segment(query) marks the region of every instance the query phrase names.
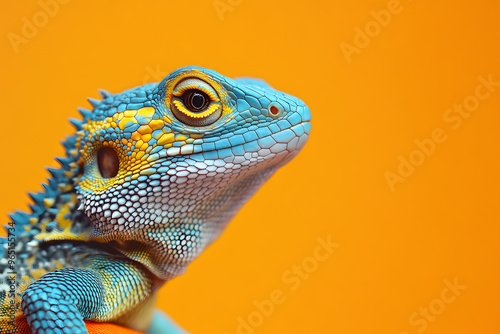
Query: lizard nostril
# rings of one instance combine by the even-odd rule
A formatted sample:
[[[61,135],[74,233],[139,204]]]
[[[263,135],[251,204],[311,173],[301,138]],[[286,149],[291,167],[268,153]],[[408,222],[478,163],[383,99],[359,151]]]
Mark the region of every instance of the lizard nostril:
[[[272,107],[271,105],[270,112],[271,114],[276,116],[277,115],[279,114],[279,108],[273,105]]]
[[[274,119],[275,119],[282,115],[283,111],[283,109],[278,103],[272,102],[268,107],[268,112],[270,117]]]

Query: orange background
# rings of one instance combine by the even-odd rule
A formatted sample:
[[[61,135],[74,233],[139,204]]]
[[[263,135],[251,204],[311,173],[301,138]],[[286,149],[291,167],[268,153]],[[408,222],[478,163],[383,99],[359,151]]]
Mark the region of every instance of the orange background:
[[[97,98],[97,87],[116,92],[161,78],[179,66],[196,65],[210,68],[230,77],[246,75],[263,78],[278,89],[302,98],[312,110],[312,135],[302,154],[275,175],[244,207],[220,239],[189,267],[188,272],[161,289],[159,306],[192,333],[430,333],[499,333],[500,290],[499,129],[500,86],[485,99],[455,131],[443,118],[448,109],[474,95],[481,75],[500,82],[500,4],[495,1],[455,1],[401,0],[399,14],[392,14],[390,22],[378,30],[371,12],[386,9],[390,1],[276,1],[252,0],[163,1],[70,1],[15,50],[9,39],[9,32],[22,36],[23,16],[31,22],[42,8],[38,1],[0,1],[0,80],[1,120],[0,213],[4,216],[16,208],[26,209],[26,191],[36,191],[48,175],[43,166],[58,166],[53,157],[64,153],[58,141],[74,131],[65,119],[78,116],[76,106],[87,106],[86,96]],[[419,158],[415,141],[429,139],[435,128],[442,128],[447,139],[392,191],[384,173],[398,173],[399,156]],[[364,30],[367,24],[372,38],[356,51],[348,63],[340,43],[355,45],[355,26]],[[313,257],[320,237],[341,244],[325,261],[318,263]],[[259,318],[256,302],[263,302],[275,289],[282,292],[284,301]],[[292,291],[290,268],[304,263],[312,272]],[[441,296],[447,280],[466,287],[458,297],[445,289],[446,304]],[[430,306],[439,314],[426,318],[417,313]],[[240,319],[254,323],[250,330],[238,329]],[[219,14],[214,6],[223,3],[231,9]]]

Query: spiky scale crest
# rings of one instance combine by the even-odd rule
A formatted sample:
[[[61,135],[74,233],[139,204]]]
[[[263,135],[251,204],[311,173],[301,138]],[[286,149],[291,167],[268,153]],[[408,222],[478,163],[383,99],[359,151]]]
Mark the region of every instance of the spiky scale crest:
[[[69,158],[65,157],[56,157],[55,159],[60,163],[64,170],[70,170],[70,163],[72,162]]]
[[[55,179],[59,181],[61,181],[65,179],[64,171],[63,171],[60,169],[59,169],[48,167],[47,170],[52,176]]]
[[[103,99],[105,99],[109,97],[113,96],[113,94],[106,90],[102,89],[99,89],[97,90]]]
[[[92,117],[92,111],[88,109],[82,107],[78,107],[77,109],[82,116],[83,120],[91,119]]]
[[[32,204],[30,204],[29,207],[31,209],[33,217],[34,216],[39,216],[45,209],[42,205]]]
[[[30,214],[22,211],[17,211],[14,213],[9,215],[11,219],[15,224],[20,226],[27,225],[29,222]]]
[[[99,106],[100,105],[102,101],[100,100],[99,100],[92,98],[88,97],[87,99],[88,101],[94,108]]]
[[[77,119],[73,118],[69,118],[69,121],[76,129],[78,131],[83,129],[83,124],[82,120]]]
[[[43,193],[35,193],[29,192],[28,194],[31,199],[32,199],[35,204],[39,205],[43,205],[43,201],[45,196],[44,195]]]
[[[58,196],[66,196],[60,192],[60,186],[70,183],[66,173],[72,169],[72,165],[77,157],[69,152],[75,149],[76,135],[66,137],[62,144],[66,151],[67,157],[55,157],[62,167],[58,168],[46,167],[51,176],[46,183],[42,184],[43,191],[35,193],[27,192],[33,203],[29,205],[31,213],[21,211],[17,210],[9,215],[10,219],[15,223],[17,227],[27,229],[32,227],[30,221],[31,218],[36,218],[45,213],[56,215],[59,209],[46,207]],[[82,131],[84,120],[70,118],[70,123],[75,127],[76,131]],[[77,108],[84,119],[90,118],[92,114],[90,110],[83,108]],[[0,238],[0,244],[3,243],[4,238]]]

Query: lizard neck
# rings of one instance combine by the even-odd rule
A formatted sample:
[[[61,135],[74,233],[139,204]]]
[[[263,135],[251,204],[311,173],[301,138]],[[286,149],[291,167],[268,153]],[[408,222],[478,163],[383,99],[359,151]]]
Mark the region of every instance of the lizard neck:
[[[51,175],[42,192],[28,194],[34,202],[30,205],[31,213],[17,211],[9,216],[15,226],[17,242],[26,243],[33,241],[40,242],[54,240],[84,240],[90,229],[90,221],[82,211],[78,209],[80,205],[75,188],[77,178],[82,174],[82,169],[79,165],[79,152],[75,147],[79,136],[75,135],[69,137],[62,143],[66,151],[66,157],[56,159],[62,166],[56,169],[52,168],[47,169]],[[80,122],[74,121],[73,124],[78,128]]]
[[[133,230],[125,236],[116,231],[112,231],[102,235],[91,235],[90,240],[107,243],[126,257],[143,265],[160,280],[164,282],[184,273],[188,265],[195,259],[223,232],[227,225],[248,200],[273,174],[277,168],[273,167],[239,176],[228,182],[226,186],[206,197],[204,201],[199,202],[183,219],[173,220],[169,223],[159,225],[147,226]]]

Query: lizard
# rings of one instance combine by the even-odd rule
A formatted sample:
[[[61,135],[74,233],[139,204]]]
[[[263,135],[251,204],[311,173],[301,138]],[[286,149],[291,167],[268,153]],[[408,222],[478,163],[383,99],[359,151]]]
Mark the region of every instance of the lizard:
[[[51,176],[41,192],[29,194],[33,201],[28,212],[15,211],[6,227],[8,234],[0,246],[0,333],[17,333],[16,326],[24,316],[34,334],[71,333],[88,333],[84,321],[111,322],[139,331],[165,332],[166,328],[153,310],[158,289],[166,282],[184,272],[187,265],[218,237],[242,206],[277,170],[293,159],[304,146],[309,137],[311,116],[308,106],[300,99],[274,89],[263,80],[246,77],[231,79],[209,69],[192,66],[175,70],[158,83],[150,83],[115,94],[99,89],[102,99],[87,98],[92,108],[78,108],[82,119],[69,119],[76,131],[62,142],[67,156],[58,159],[61,168],[47,168]]]

